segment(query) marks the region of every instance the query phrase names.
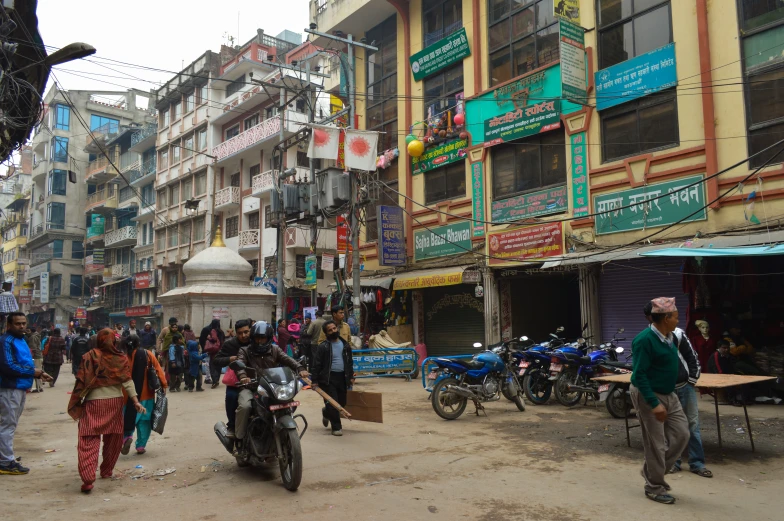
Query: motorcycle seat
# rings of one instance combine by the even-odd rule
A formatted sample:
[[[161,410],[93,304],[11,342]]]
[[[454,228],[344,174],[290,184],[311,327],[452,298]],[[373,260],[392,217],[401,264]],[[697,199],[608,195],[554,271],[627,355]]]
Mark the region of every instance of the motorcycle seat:
[[[484,367],[484,363],[479,361],[459,359],[455,359],[451,361],[465,367],[469,369],[480,369]]]
[[[626,369],[631,369],[633,365],[629,362],[613,361],[606,361],[602,363],[604,365],[621,368]]]

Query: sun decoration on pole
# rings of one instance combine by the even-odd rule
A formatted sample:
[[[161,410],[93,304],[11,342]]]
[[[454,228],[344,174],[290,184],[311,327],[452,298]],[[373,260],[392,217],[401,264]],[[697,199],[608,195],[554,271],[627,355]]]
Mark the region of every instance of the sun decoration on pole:
[[[331,137],[329,133],[323,130],[319,129],[314,129],[314,142],[316,147],[324,147],[328,145],[331,141]]]
[[[352,137],[346,145],[355,156],[361,157],[365,157],[372,152],[370,143],[366,138],[360,135]]]

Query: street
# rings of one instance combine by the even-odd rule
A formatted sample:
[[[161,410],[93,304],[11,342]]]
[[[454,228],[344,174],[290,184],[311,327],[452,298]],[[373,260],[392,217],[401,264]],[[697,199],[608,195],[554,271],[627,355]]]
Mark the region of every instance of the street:
[[[174,520],[270,519],[309,516],[314,519],[357,520],[445,519],[496,520],[668,520],[674,518],[718,521],[742,519],[779,520],[784,502],[781,493],[784,407],[756,406],[749,408],[758,452],[751,452],[743,420],[742,409],[722,405],[724,452],[719,454],[711,398],[700,399],[707,464],[716,477],[708,480],[684,471],[667,477],[679,502],[672,506],[657,504],[644,498],[641,474],[642,454],[639,430],[632,431],[632,447],[627,449],[622,420],[612,419],[603,407],[579,406],[569,410],[554,402],[520,412],[507,400],[486,404],[487,417],[474,416],[470,403],[465,415],[452,423],[437,418],[419,381],[368,379],[358,381],[357,389],[384,393],[384,424],[345,421],[343,438],[332,437],[320,422],[321,399],[309,390],[297,396],[311,425],[303,439],[305,471],[301,488],[294,494],[283,489],[277,470],[239,469],[213,433],[213,423],[224,419],[224,387],[199,393],[169,393],[170,413],[164,437],[153,433],[145,455],[120,456],[112,481],[97,480],[90,496],[79,493],[80,480],[76,468],[77,426],[64,412],[74,377],[63,373],[57,386],[39,394],[29,394],[16,436],[15,452],[32,471],[26,476],[3,476],[4,512],[9,518],[80,520],[100,515],[105,520],[164,518]],[[174,468],[176,472],[160,477],[152,476],[156,471]]]

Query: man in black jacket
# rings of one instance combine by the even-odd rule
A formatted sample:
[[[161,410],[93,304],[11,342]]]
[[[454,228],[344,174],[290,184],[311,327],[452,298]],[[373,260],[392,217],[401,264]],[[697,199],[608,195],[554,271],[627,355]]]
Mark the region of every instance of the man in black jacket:
[[[688,421],[690,434],[688,449],[690,471],[702,477],[712,477],[712,472],[705,467],[705,456],[701,438],[701,434],[699,421],[698,400],[695,386],[701,374],[701,370],[697,355],[690,342],[684,330],[676,327],[673,334],[678,347],[680,364],[675,390]],[[647,319],[651,321],[652,302],[648,302],[644,310]],[[681,459],[678,459],[673,467],[669,472],[672,473],[681,471]]]
[[[329,320],[324,323],[322,329],[327,339],[313,349],[313,360],[311,365],[312,383],[314,388],[319,386],[342,406],[346,405],[347,391],[351,389],[354,374],[352,352],[351,346],[344,339],[340,337],[337,325],[333,320]],[[322,410],[322,422],[325,428],[331,424],[332,434],[336,436],[342,436],[342,426],[339,411],[325,400],[325,406]]]
[[[221,368],[226,367],[232,362],[238,359],[240,348],[250,345],[250,320],[238,320],[235,325],[235,337],[229,338],[226,342],[221,344],[221,349],[213,360],[214,365],[219,369],[219,377]],[[226,385],[225,404],[227,419],[227,429],[230,437],[234,437],[236,411],[238,404],[240,389]]]

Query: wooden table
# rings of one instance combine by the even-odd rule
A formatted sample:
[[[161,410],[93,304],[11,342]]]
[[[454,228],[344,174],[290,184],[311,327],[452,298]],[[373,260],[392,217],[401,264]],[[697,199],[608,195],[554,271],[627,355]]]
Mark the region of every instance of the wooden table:
[[[695,387],[699,389],[712,389],[714,398],[716,417],[719,445],[722,449],[721,427],[719,414],[717,389],[747,385],[776,379],[775,377],[761,376],[731,375],[733,374],[702,374]],[[631,374],[616,375],[596,377],[591,380],[609,383],[615,383],[624,386],[624,399],[626,404],[626,389],[631,385]],[[755,449],[751,427],[746,405],[744,400],[743,407],[749,436],[753,453]],[[629,432],[631,428],[639,427],[639,424],[630,426],[628,421],[628,417],[625,416],[626,431],[627,437],[627,445],[631,447],[630,437]]]

